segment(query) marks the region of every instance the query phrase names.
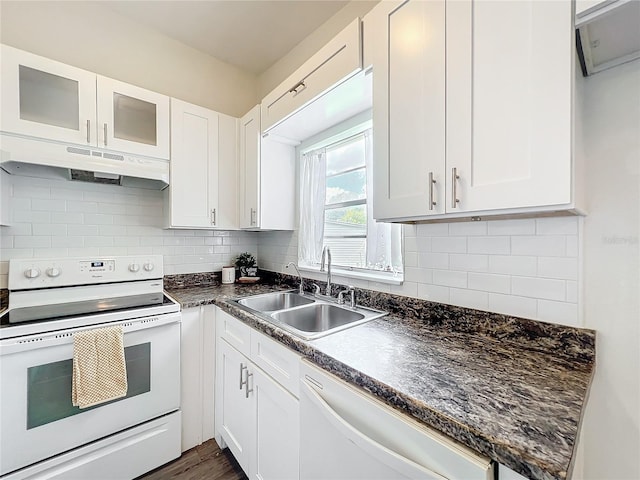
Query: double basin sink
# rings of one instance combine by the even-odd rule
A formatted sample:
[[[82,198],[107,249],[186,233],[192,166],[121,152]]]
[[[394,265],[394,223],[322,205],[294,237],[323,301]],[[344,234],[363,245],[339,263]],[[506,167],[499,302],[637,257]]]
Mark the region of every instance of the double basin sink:
[[[358,306],[353,308],[337,304],[327,300],[294,292],[275,292],[238,299],[234,302],[271,323],[304,339],[314,339],[384,316],[386,312]]]

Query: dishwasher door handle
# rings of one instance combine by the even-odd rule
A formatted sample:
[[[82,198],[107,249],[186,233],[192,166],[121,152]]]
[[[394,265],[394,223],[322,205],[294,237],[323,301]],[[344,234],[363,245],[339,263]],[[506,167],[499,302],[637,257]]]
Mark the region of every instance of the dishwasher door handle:
[[[447,478],[391,450],[363,433],[345,419],[335,410],[331,406],[314,388],[307,379],[301,382],[303,389],[307,396],[320,411],[324,417],[341,435],[346,437],[350,440],[359,448],[374,458],[384,463],[406,477],[424,480],[448,480]]]

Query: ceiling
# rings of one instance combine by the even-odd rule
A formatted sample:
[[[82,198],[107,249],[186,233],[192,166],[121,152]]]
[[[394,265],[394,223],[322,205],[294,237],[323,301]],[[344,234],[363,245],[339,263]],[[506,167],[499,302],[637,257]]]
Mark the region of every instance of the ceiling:
[[[348,3],[348,1],[326,0],[120,0],[109,0],[97,2],[118,13],[154,29],[165,35],[221,60],[254,74],[261,74]]]

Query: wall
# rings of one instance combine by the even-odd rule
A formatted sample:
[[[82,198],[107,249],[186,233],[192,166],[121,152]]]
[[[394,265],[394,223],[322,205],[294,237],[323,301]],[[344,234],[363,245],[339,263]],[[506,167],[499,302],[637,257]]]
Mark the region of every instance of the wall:
[[[258,76],[258,85],[257,89],[258,97],[257,104],[263,97],[274,89],[331,39],[357,17],[363,17],[380,0],[355,0],[350,2],[317,29],[312,32],[286,55],[264,72]]]
[[[585,479],[640,479],[640,209],[640,59],[585,79],[583,87],[583,106],[584,152],[587,163],[587,190],[589,194],[589,213],[584,222],[584,294],[585,326],[597,330],[597,368],[586,413],[582,441]]]
[[[404,225],[404,238],[405,280],[401,286],[334,278],[336,282],[407,296],[575,326],[579,326],[578,303],[579,245],[581,220],[576,217],[552,218]],[[260,233],[258,249],[259,261],[263,268],[284,272],[284,265],[290,261],[297,262],[297,234],[282,232]]]
[[[64,1],[5,1],[0,2],[0,42],[109,77],[136,85],[234,116],[240,117],[256,104],[257,78],[252,75],[160,34],[149,27],[136,23],[96,2]]]
[[[77,182],[40,179],[18,176],[9,176],[12,185],[10,198],[13,221],[12,225],[0,227],[0,288],[7,288],[8,261],[12,258],[130,255],[164,254],[164,274],[219,271],[223,265],[228,265],[239,252],[248,251],[257,255],[257,234],[249,232],[186,230],[163,230],[163,192],[157,191]]]

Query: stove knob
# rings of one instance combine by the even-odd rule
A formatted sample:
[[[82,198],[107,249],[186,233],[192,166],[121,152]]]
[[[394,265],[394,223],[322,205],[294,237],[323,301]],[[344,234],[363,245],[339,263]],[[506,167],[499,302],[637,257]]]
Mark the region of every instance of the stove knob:
[[[52,268],[48,268],[46,271],[47,276],[54,278],[59,276],[62,273],[60,268],[58,267],[50,267]]]
[[[144,270],[148,272],[151,272],[154,268],[154,264],[149,262],[149,263],[144,264]]]
[[[132,263],[134,264],[130,264],[128,268],[130,272],[136,273],[137,272],[140,270],[140,266],[138,264]]]
[[[31,279],[36,278],[40,275],[41,271],[37,268],[33,267],[26,270],[25,269],[24,276],[27,278]]]

